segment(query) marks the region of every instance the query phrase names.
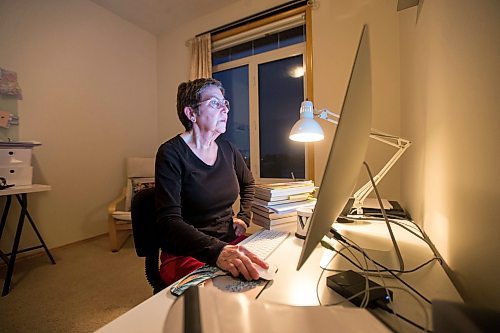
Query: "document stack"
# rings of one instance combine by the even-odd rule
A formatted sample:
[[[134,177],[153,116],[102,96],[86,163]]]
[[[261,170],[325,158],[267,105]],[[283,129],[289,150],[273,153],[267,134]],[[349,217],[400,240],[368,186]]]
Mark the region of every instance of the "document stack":
[[[274,226],[286,223],[295,223],[297,218],[297,208],[313,208],[317,200],[311,197],[315,189],[313,181],[294,181],[281,183],[261,184],[255,186],[255,196],[252,207],[253,217],[253,223],[269,230]]]

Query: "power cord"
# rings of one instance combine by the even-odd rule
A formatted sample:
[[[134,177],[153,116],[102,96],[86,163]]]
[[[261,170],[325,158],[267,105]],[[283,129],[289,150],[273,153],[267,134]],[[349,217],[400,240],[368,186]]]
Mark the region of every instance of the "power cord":
[[[387,304],[379,300],[377,301],[376,302],[377,308],[379,308],[384,311],[394,315],[415,327],[425,332],[434,332],[431,330],[427,329],[424,327],[399,314],[394,312]],[[376,317],[380,319],[378,316]],[[373,312],[370,313],[374,314]]]
[[[432,305],[432,302],[413,287],[394,273],[388,268],[370,258],[365,252],[357,248],[357,246],[351,246],[353,245],[346,243],[350,246],[359,251],[371,261],[375,263],[377,265],[383,268],[384,269],[380,271],[388,272],[390,274],[410,289],[428,303]],[[360,270],[364,270],[364,268],[360,266],[355,263],[348,257],[347,256],[336,249],[328,243],[324,241],[321,241],[322,246],[326,247],[330,250],[337,252],[339,254]]]
[[[426,332],[433,332],[413,322],[407,318],[399,314],[395,311],[391,294],[389,292],[382,275],[379,270],[379,275],[382,282],[383,286],[369,287],[368,279],[365,275],[366,281],[365,290],[357,293],[348,298],[336,303],[324,305],[325,306],[332,306],[339,305],[347,301],[351,301],[359,296],[365,294],[360,307],[365,308],[368,304],[369,294],[370,290],[383,289],[385,290],[390,304],[393,307],[391,308],[383,300],[379,300],[374,304],[380,308]],[[400,290],[409,294],[421,307],[425,318],[425,327],[429,327],[429,318],[423,303],[405,288],[395,286],[390,288],[394,290]],[[350,248],[355,246],[343,244],[340,250],[333,249],[334,252],[343,256],[342,250],[348,250],[358,263],[351,262],[363,270],[361,263],[351,252]],[[323,268],[317,283],[316,290],[319,304],[323,305],[319,297],[319,283],[325,271],[333,271],[321,266],[319,267]],[[364,258],[366,266],[368,267],[367,260],[372,260],[365,254]],[[335,257],[333,255],[325,266],[328,266]],[[390,326],[388,323],[381,319],[389,328]],[[416,292],[413,288],[409,287],[415,292]],[[380,319],[379,316],[376,317]]]
[[[432,262],[435,260],[439,261],[441,264],[441,261],[439,257],[434,257],[430,259],[422,264],[412,269],[408,269],[402,270],[392,269],[388,268],[375,260],[368,257],[370,261],[374,263],[378,266],[383,268],[382,272],[383,271],[391,272],[396,273],[410,273],[414,272]],[[367,256],[366,251],[365,251],[353,241],[346,237],[344,238],[348,241],[346,242],[354,244],[353,248]],[[381,271],[378,269],[376,270],[365,270],[368,271]]]
[[[440,258],[436,257],[433,258],[416,267],[412,269],[400,270],[394,269],[390,269],[384,266],[375,260],[368,257],[369,260],[373,262],[378,266],[382,267],[382,270],[364,269],[365,272],[376,272],[381,271],[383,272],[387,271],[387,272],[391,271],[397,273],[411,273],[416,271],[429,264],[435,260],[441,262]],[[348,244],[349,242],[354,243],[353,241],[343,237],[339,232],[332,228],[330,231],[335,239],[344,244]],[[364,252],[359,250],[355,245],[354,247],[357,251]],[[327,243],[325,241],[322,245],[328,244],[330,246],[332,246]],[[345,258],[349,261],[352,262],[349,258]]]
[[[375,303],[377,307],[385,311],[398,317],[412,325],[426,332],[433,332],[425,327],[430,326],[429,325],[429,318],[424,306],[424,305],[407,290],[404,288],[395,286],[393,287],[389,287],[393,290],[400,290],[408,293],[413,296],[418,303],[421,307],[425,317],[425,326],[424,327],[397,313],[392,309],[387,306],[384,302],[379,300]],[[371,290],[386,289],[386,287],[380,286],[374,286],[376,287],[371,287],[357,293],[339,302],[334,303],[330,304],[325,304],[322,306],[334,306],[339,305],[345,302],[350,301],[361,295],[365,294]]]
[[[410,221],[408,220],[402,220],[392,219],[388,219],[388,222],[399,226],[412,234],[423,241],[428,245],[429,245],[427,241],[423,236],[419,235],[414,231],[410,230],[410,226],[406,225],[401,221]],[[347,223],[345,222],[341,222],[346,220],[351,222],[364,221],[371,221],[384,222],[386,221],[382,218],[376,217],[363,217],[355,218],[344,217],[340,218],[337,218],[337,222],[340,223]],[[422,233],[421,231],[418,227],[414,222],[411,223],[415,225],[413,227]],[[338,220],[341,219],[340,221]]]

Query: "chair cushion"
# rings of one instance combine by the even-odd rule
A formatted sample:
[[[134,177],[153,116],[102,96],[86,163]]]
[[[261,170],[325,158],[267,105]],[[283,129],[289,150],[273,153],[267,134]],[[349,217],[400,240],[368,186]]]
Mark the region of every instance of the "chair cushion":
[[[116,211],[112,213],[113,218],[116,220],[126,222],[131,222],[131,215],[130,211]]]
[[[127,182],[127,186],[125,202],[125,210],[130,211],[132,199],[138,192],[144,189],[149,188],[153,188],[155,185],[155,181],[153,177],[138,177],[136,178],[130,178]]]

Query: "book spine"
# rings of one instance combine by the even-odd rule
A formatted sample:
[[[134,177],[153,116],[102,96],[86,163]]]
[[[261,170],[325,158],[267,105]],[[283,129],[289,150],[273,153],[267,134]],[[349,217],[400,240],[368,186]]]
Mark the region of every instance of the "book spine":
[[[263,217],[266,218],[273,219],[286,218],[284,217],[296,216],[298,212],[294,211],[286,213],[276,213],[272,211],[265,211],[252,207],[252,211],[253,213]]]
[[[314,187],[312,186],[303,186],[305,187],[300,187],[283,189],[279,189],[271,190],[263,189],[256,187],[255,190],[255,195],[260,198],[264,199],[268,199],[273,197],[276,196],[289,196],[301,194],[306,193],[310,193],[314,191]]]
[[[256,214],[254,214],[252,219],[254,223],[262,226],[277,225],[285,223],[294,222],[296,222],[297,218],[297,215],[279,218],[268,218],[260,216]]]

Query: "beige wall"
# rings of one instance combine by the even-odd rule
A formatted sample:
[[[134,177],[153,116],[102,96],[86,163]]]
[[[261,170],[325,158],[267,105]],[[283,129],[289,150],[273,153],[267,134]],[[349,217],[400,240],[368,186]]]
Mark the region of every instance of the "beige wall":
[[[414,142],[405,160],[402,182],[404,202],[415,220],[423,226],[451,268],[466,301],[500,310],[500,271],[496,256],[500,253],[500,233],[496,206],[500,197],[500,161],[498,144],[500,140],[500,95],[498,89],[500,85],[500,3],[494,0],[466,1],[440,0],[424,2],[417,21],[416,7],[400,13],[402,132],[409,136]]]
[[[319,1],[319,8],[313,10],[313,45],[314,101],[316,108],[327,108],[335,112],[340,112],[363,25],[368,23],[369,29],[372,73],[373,101],[373,110],[372,127],[399,136],[399,48],[397,35],[398,25],[395,2],[391,0],[376,1],[358,0]],[[321,124],[325,130],[326,140],[315,144],[315,171],[316,183],[320,183],[335,130],[334,124],[323,122]],[[377,173],[396,151],[386,145],[370,140],[366,159],[373,173]],[[400,177],[399,164],[396,164],[381,182],[379,188],[381,195],[388,199],[399,200],[400,190],[399,184]],[[368,180],[366,170],[362,168],[356,189]]]
[[[119,194],[124,183],[124,159],[128,156],[151,156],[156,151],[157,101],[156,37],[125,21],[89,1],[84,0],[0,1],[0,66],[17,71],[24,98],[11,108],[17,108],[20,117],[19,138],[39,140],[43,145],[34,149],[34,181],[52,185],[53,191],[30,195],[30,210],[49,247],[59,246],[107,232],[106,213],[107,204]],[[9,223],[2,241],[2,249],[8,248],[15,223]],[[30,228],[26,227],[22,242],[29,243],[33,237]]]

